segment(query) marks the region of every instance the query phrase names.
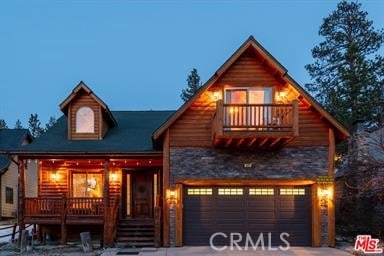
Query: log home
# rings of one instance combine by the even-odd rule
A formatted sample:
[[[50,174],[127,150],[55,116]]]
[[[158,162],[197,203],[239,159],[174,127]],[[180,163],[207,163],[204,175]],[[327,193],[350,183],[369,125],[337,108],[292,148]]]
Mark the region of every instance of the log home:
[[[335,236],[333,190],[334,160],[335,143],[349,137],[348,131],[322,108],[287,72],[279,62],[251,36],[215,73],[192,98],[176,111],[113,111],[82,82],[73,91],[60,106],[64,114],[52,129],[19,152],[19,217],[21,228],[26,223],[39,224],[41,235],[49,234],[64,242],[79,231],[91,230],[95,236],[99,233],[105,245],[116,243],[131,246],[163,246],[208,245],[211,235],[216,232],[249,234],[256,239],[260,233],[271,233],[272,244],[280,244],[279,235],[283,232],[289,233],[288,241],[293,245],[319,246],[324,245],[333,246]],[[26,197],[24,183],[25,159],[37,159],[39,164],[39,179],[38,196],[34,198]],[[223,235],[214,239],[219,244],[228,243]]]

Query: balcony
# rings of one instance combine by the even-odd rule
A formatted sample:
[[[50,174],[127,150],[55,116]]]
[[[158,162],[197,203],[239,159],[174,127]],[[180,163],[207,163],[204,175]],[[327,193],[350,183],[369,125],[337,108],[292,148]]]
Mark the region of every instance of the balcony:
[[[298,101],[293,101],[292,104],[223,104],[223,100],[218,100],[216,107],[216,111],[213,117],[212,132],[213,143],[216,147],[257,148],[275,148],[280,147],[291,141],[294,137],[298,136]]]

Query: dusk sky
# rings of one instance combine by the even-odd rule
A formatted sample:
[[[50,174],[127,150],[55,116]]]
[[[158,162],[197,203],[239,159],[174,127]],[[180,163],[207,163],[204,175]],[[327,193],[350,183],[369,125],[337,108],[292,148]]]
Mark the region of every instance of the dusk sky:
[[[313,1],[304,0],[300,1],[183,1],[53,1],[0,1],[0,119],[5,119],[10,128],[14,127],[16,120],[20,119],[25,127],[30,113],[38,113],[43,124],[52,116],[62,116],[58,106],[78,83],[81,79],[113,110],[161,110],[176,109],[181,105],[180,92],[186,85],[186,78],[192,68],[196,68],[204,83],[251,34],[288,69],[289,73],[302,85],[311,81],[303,66],[313,61],[310,51],[321,39],[318,32],[322,19],[335,9],[338,1],[323,0]],[[384,28],[384,0],[367,0],[360,1],[376,28]]]

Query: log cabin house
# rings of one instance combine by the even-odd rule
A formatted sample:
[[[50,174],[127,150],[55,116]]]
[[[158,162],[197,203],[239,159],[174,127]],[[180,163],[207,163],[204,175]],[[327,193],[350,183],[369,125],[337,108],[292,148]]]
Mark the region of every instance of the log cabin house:
[[[100,234],[105,246],[115,243],[131,246],[163,246],[208,245],[211,234],[216,232],[249,234],[255,237],[260,233],[271,233],[272,244],[278,244],[281,231],[289,233],[288,241],[293,245],[317,246],[328,245],[333,246],[335,237],[333,187],[335,143],[350,137],[348,131],[322,108],[288,73],[286,69],[265,49],[251,36],[214,74],[193,97],[176,111],[113,111],[81,81],[60,105],[63,115],[54,127],[31,144],[19,151],[19,219],[21,227],[27,223],[39,224],[40,235],[49,234],[65,242],[80,231],[90,230],[93,235]],[[38,196],[33,198],[25,196],[25,159],[37,159],[39,164]],[[223,237],[217,237],[217,243],[227,243]]]

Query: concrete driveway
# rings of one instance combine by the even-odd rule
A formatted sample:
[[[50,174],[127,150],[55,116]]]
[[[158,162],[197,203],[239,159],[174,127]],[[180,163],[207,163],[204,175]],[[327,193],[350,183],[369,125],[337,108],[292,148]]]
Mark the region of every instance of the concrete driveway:
[[[207,256],[250,256],[306,256],[304,255],[313,256],[339,256],[352,255],[347,252],[342,250],[331,248],[294,247],[292,247],[287,251],[252,251],[254,250],[242,251],[234,250],[232,251],[228,249],[223,251],[218,252],[213,250],[209,247],[192,247],[170,248],[162,248],[155,250],[147,249],[149,250],[143,249],[138,255],[147,256],[198,256],[202,255]],[[126,250],[128,256],[129,249],[125,250],[121,249],[117,255],[117,251],[105,251],[102,255],[104,256],[123,255]]]

